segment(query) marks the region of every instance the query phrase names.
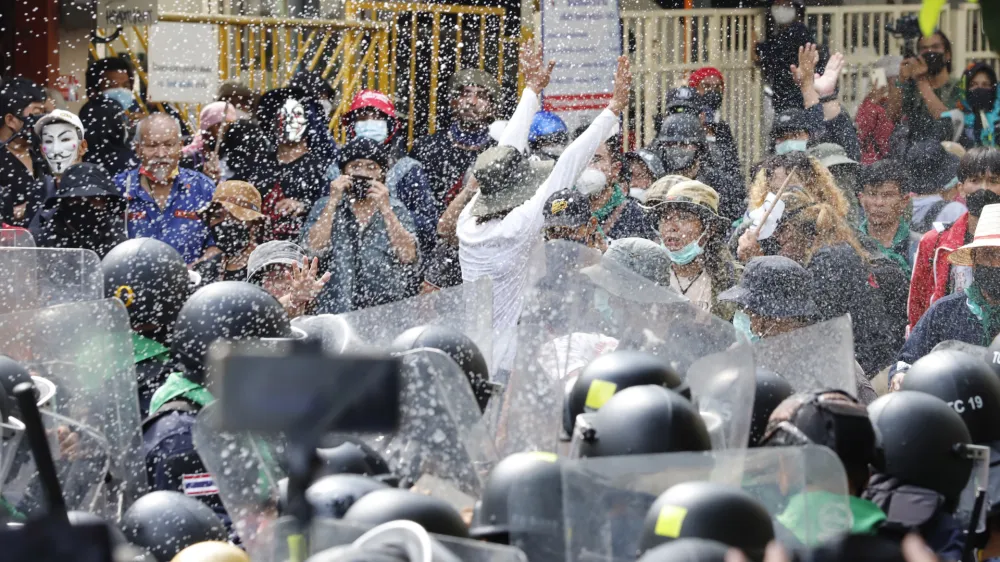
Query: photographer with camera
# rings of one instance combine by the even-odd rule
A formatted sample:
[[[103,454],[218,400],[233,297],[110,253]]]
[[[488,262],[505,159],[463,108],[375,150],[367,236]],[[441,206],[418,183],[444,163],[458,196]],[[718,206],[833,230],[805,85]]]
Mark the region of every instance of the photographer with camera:
[[[905,57],[900,67],[899,88],[889,88],[889,110],[894,122],[899,122],[900,118],[905,118],[908,126],[910,142],[921,140],[948,141],[954,140],[954,127],[949,113],[958,107],[960,92],[958,81],[951,77],[952,63],[951,41],[939,30],[932,35],[920,38],[916,45],[919,56]],[[897,22],[897,30],[905,38],[912,34],[906,22]]]
[[[330,195],[317,201],[305,222],[300,244],[320,257],[321,269],[333,273],[316,302],[316,313],[341,313],[396,301],[415,294],[419,257],[413,220],[406,208],[389,190],[384,183],[388,164],[388,151],[385,145],[365,137],[356,137],[341,149],[339,166],[344,174],[330,183]]]

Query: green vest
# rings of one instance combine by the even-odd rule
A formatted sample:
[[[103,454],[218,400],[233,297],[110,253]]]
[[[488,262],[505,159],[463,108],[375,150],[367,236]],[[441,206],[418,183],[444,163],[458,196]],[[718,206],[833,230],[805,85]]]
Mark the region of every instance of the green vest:
[[[155,358],[165,360],[169,353],[169,349],[158,342],[133,332],[132,336],[134,363],[137,364],[148,359]]]
[[[199,406],[203,407],[213,402],[215,398],[207,389],[187,379],[179,371],[169,375],[166,381],[154,394],[150,403],[150,415],[154,415],[165,404],[177,398],[184,398]]]
[[[844,496],[824,491],[811,491],[791,497],[786,508],[776,519],[794,534],[807,547],[829,539],[845,526],[845,518],[850,517],[850,533],[855,534],[873,534],[878,526],[887,518],[878,506],[871,502],[854,496],[849,496],[847,507],[850,512],[844,513]]]

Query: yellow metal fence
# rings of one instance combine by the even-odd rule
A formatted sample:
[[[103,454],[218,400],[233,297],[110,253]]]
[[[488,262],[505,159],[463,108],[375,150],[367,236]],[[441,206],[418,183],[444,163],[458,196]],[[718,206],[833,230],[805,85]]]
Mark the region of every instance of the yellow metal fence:
[[[768,128],[762,78],[752,59],[755,38],[764,39],[764,11],[756,9],[729,9],[725,10],[681,10],[625,11],[622,15],[623,35],[634,73],[633,104],[625,120],[626,133],[633,136],[638,144],[645,145],[655,137],[654,121],[667,91],[686,82],[690,72],[704,66],[715,66],[724,74],[726,87],[722,116],[731,123],[745,170],[763,156]],[[840,84],[840,99],[852,114],[870,91],[870,75],[876,61],[885,54],[900,55],[902,42],[885,31],[885,25],[904,15],[915,14],[920,5],[869,5],[857,6],[808,7],[807,22],[821,44],[825,44],[831,53],[839,51],[845,55],[846,65]],[[954,70],[956,77],[973,61],[988,61],[997,66],[997,55],[991,51],[983,33],[977,4],[962,4],[955,8],[944,8],[939,27],[951,38]]]

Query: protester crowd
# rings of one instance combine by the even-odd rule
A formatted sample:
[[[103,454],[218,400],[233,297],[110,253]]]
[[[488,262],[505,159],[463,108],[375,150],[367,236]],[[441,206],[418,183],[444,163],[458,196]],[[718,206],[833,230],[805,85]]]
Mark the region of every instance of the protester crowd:
[[[787,481],[757,495],[719,484],[690,483],[654,490],[645,523],[627,520],[630,488],[611,478],[598,483],[615,492],[607,559],[780,561],[809,547],[839,560],[867,549],[872,559],[959,560],[1000,556],[1000,509],[967,501],[970,482],[998,463],[988,459],[1000,442],[1000,380],[991,349],[1000,331],[1000,154],[994,134],[1000,111],[996,71],[977,63],[953,79],[951,41],[940,32],[920,39],[915,57],[879,61],[890,82],[871,91],[853,118],[837,99],[844,56],[815,46],[797,1],[775,0],[768,13],[768,35],[755,49],[773,107],[765,158],[744,168],[732,131],[747,126],[739,113],[721,116],[727,80],[718,68],[700,68],[664,97],[653,141],[644,147],[620,133],[621,114],[629,108],[632,79],[628,57],[619,58],[608,107],[575,128],[541,106],[553,67],[531,43],[520,50],[524,86],[512,115],[501,114],[503,90],[494,77],[478,69],[456,70],[446,88],[446,125],[410,144],[390,92],[362,89],[339,120],[345,141],[337,143],[330,128],[336,94],[321,74],[300,70],[286,86],[259,94],[238,83],[226,83],[190,125],[168,104],[140,112],[133,67],[126,58],[93,60],[86,74],[88,99],[78,114],[54,108],[44,89],[21,77],[0,81],[0,220],[5,230],[29,233],[38,248],[86,249],[100,256],[107,297],[122,299],[129,314],[142,445],[141,486],[157,491],[136,500],[118,521],[131,543],[148,549],[157,560],[238,560],[247,555],[208,540],[253,546],[243,503],[239,515],[194,434],[198,413],[214,401],[206,353],[213,339],[291,338],[336,316],[406,302],[489,280],[492,348],[483,353],[453,325],[413,336],[403,348],[441,348],[473,385],[477,416],[497,406],[508,444],[518,423],[541,434],[548,428],[533,418],[517,419],[516,389],[528,363],[545,362],[544,349],[522,338],[528,325],[569,347],[585,341],[576,367],[557,366],[566,403],[548,407],[574,452],[549,450],[534,438],[492,467],[473,509],[463,514],[434,494],[393,496],[408,478],[360,440],[320,450],[326,478],[365,475],[315,492],[309,501],[318,514],[371,525],[407,518],[432,533],[517,547],[533,562],[586,558],[571,547],[588,535],[561,526],[572,517],[565,479],[567,458],[615,457],[675,454],[719,449],[718,430],[705,414],[711,391],[684,376],[668,345],[688,340],[688,378],[717,338],[722,350],[788,348],[791,338],[848,324],[846,384],[797,385],[795,375],[757,363],[751,425],[738,448],[826,446],[846,476],[844,538],[815,532],[831,520],[816,487],[769,506],[765,498],[787,492]],[[9,426],[14,380],[44,381],[42,374],[0,356],[0,415]],[[315,560],[415,559],[412,550],[371,552],[358,545]],[[22,520],[32,502],[13,502],[0,470],[0,520]],[[663,333],[630,329],[666,310],[677,310]],[[135,530],[173,518],[189,526],[170,537]],[[534,499],[528,532],[516,521],[514,497]],[[719,415],[727,439],[741,442],[734,412]],[[404,528],[392,540],[424,545],[422,529]],[[554,264],[556,249],[571,257],[569,275]],[[600,508],[581,500],[577,513],[601,518]],[[1000,472],[980,487],[1000,491]],[[565,317],[594,328],[585,337]],[[819,352],[845,342],[818,341]],[[60,450],[76,438],[60,432]],[[420,560],[450,560],[435,551]]]

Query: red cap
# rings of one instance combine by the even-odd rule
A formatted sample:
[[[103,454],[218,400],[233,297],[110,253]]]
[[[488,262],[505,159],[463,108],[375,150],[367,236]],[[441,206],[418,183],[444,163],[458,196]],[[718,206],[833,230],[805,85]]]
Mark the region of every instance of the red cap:
[[[716,77],[724,84],[724,78],[721,72],[717,69],[713,67],[703,67],[692,72],[689,78],[689,86],[696,89],[700,83],[707,78],[712,77]]]
[[[387,95],[381,92],[373,90],[362,90],[356,94],[353,100],[348,113],[344,115],[344,121],[348,120],[353,112],[361,109],[372,108],[386,115],[390,118],[395,119],[396,115],[395,109],[393,103]]]

